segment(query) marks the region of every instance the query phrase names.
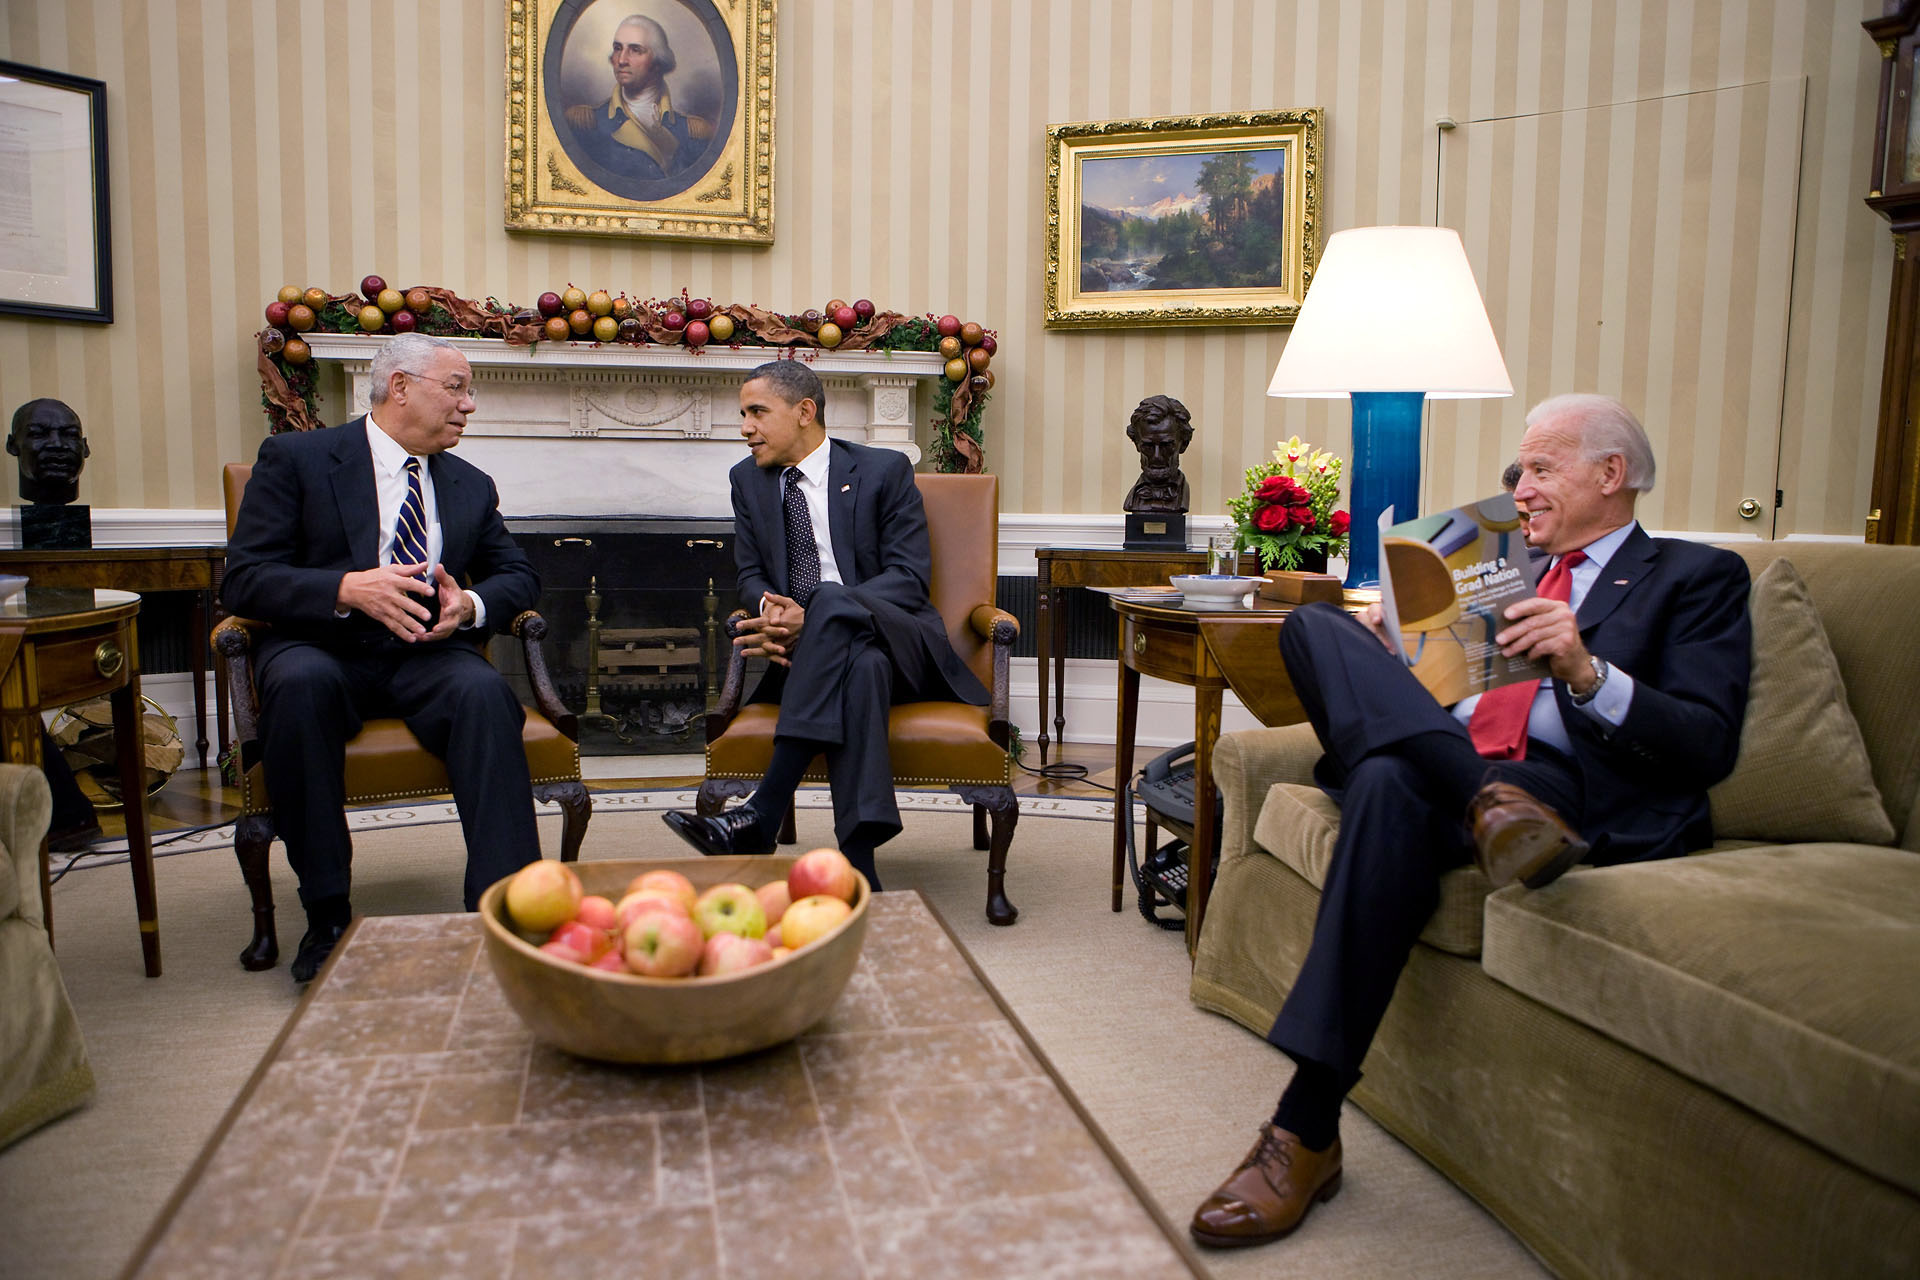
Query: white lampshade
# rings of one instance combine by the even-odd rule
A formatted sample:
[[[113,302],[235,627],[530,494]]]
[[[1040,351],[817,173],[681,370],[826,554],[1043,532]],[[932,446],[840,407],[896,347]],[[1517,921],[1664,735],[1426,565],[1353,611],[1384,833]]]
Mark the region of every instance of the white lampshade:
[[[1345,230],[1329,238],[1269,387],[1269,396],[1336,398],[1354,392],[1418,392],[1432,398],[1476,398],[1510,396],[1514,391],[1459,235],[1448,227],[1381,226]]]

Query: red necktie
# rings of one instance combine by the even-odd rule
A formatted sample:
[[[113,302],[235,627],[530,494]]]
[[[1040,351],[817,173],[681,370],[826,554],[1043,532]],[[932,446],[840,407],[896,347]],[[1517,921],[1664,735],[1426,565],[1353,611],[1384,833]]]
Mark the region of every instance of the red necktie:
[[[1525,758],[1529,713],[1542,681],[1532,680],[1506,685],[1487,691],[1474,706],[1467,727],[1476,751],[1484,757],[1497,760],[1519,760]],[[1537,592],[1540,597],[1565,602],[1570,600],[1571,569],[1588,559],[1583,551],[1575,550],[1560,557],[1539,580]]]

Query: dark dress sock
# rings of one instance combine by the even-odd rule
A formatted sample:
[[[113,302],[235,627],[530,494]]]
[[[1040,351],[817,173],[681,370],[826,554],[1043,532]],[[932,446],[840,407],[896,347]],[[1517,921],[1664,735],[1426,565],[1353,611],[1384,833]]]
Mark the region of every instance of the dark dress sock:
[[[1309,1151],[1324,1151],[1338,1136],[1339,1113],[1345,1096],[1357,1078],[1349,1080],[1334,1068],[1307,1058],[1297,1058],[1296,1072],[1281,1096],[1272,1121],[1278,1127],[1294,1134]]]
[[[877,872],[873,842],[859,837],[844,842],[842,852],[855,869],[865,876],[874,892],[883,891]]]
[[[309,928],[316,931],[331,928],[343,928],[351,921],[352,911],[349,898],[344,895],[331,895],[308,903],[306,907]]]
[[[811,762],[821,754],[822,744],[799,738],[776,737],[769,766],[761,783],[746,803],[759,817],[761,831],[775,831],[791,806],[796,790]]]

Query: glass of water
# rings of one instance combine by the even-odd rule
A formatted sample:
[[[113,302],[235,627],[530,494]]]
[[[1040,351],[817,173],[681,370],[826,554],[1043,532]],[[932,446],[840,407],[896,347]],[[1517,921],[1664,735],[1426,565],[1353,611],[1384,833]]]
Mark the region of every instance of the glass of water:
[[[1235,550],[1236,535],[1232,533],[1217,533],[1209,536],[1207,547],[1207,573],[1211,575],[1232,575],[1238,572],[1238,556]]]

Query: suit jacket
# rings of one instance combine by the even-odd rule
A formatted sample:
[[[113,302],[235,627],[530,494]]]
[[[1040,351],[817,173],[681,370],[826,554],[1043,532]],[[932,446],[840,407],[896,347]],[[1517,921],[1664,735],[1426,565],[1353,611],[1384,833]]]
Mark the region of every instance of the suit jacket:
[[[1676,855],[1712,843],[1706,790],[1733,771],[1751,676],[1750,576],[1744,561],[1729,551],[1685,540],[1653,538],[1637,527],[1609,560],[1576,614],[1587,649],[1632,676],[1635,686],[1627,718],[1617,729],[1604,726],[1572,704],[1564,682],[1553,685],[1586,788],[1583,833],[1595,845],[1588,861],[1601,865]]]
[[[230,613],[274,624],[260,646],[262,659],[287,640],[304,640],[334,647],[361,649],[396,640],[382,624],[356,611],[343,620],[334,616],[338,587],[345,573],[377,567],[380,562],[378,500],[364,416],[330,429],[270,435],[262,442],[230,540],[221,597]],[[427,459],[444,543],[440,561],[453,578],[469,584],[484,602],[490,627],[502,631],[539,600],[539,579],[529,560],[505,530],[493,481],[475,466],[444,452]],[[473,644],[484,638],[479,629],[457,632],[440,644]]]
[[[902,453],[833,439],[829,441],[828,522],[833,554],[845,585],[822,582],[817,592],[847,591],[873,615],[882,640],[902,668],[936,673],[919,695],[928,699],[986,705],[989,694],[951,647],[944,620],[929,600],[931,558],[924,508],[907,458]],[[760,469],[750,457],[735,465],[730,472],[740,596],[744,608],[757,615],[764,592],[790,596],[781,468]],[[778,701],[786,670],[774,665],[753,695],[755,701]],[[804,654],[805,632],[798,653]]]

